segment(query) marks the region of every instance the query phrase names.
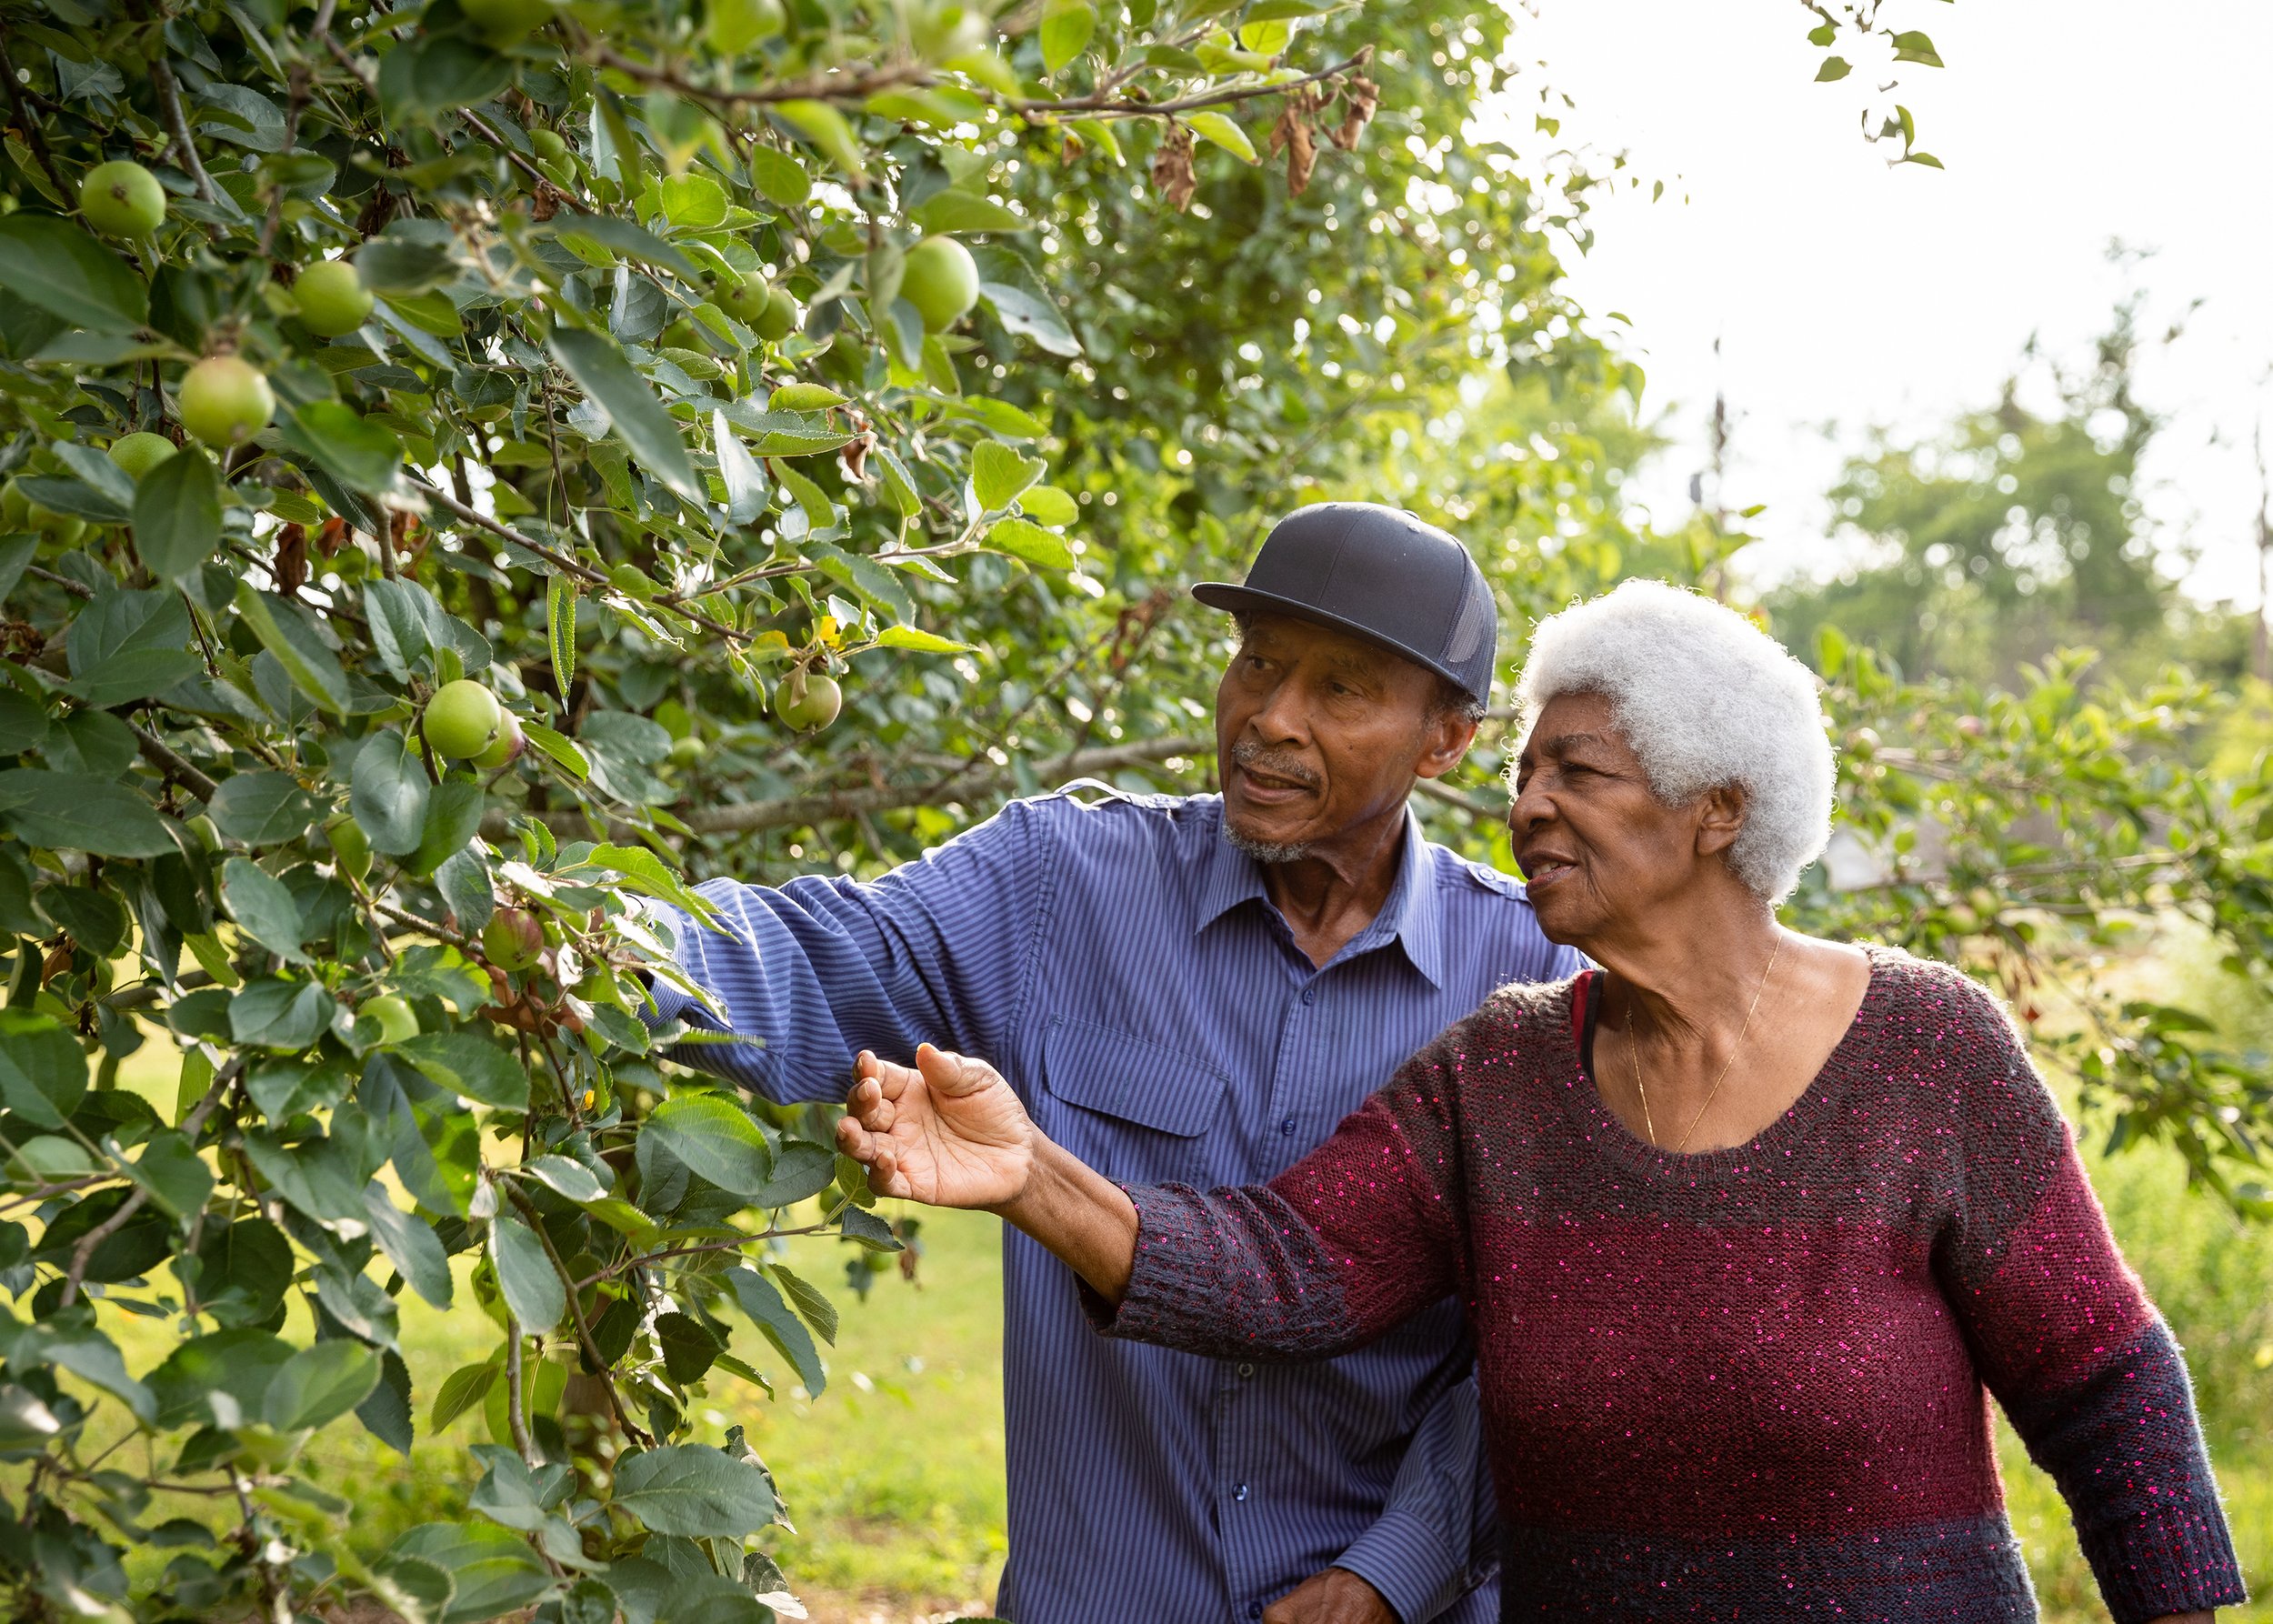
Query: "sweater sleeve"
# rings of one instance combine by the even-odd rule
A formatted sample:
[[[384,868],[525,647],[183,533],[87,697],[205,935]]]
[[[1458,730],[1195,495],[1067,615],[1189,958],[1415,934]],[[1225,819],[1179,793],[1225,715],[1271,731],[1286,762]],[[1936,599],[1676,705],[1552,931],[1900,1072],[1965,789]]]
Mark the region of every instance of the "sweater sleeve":
[[[1132,1278],[1117,1311],[1085,1292],[1092,1318],[1105,1333],[1215,1357],[1313,1359],[1333,1357],[1366,1344],[1455,1289],[1465,1272],[1465,1242],[1452,1126],[1466,1031],[1481,1015],[1453,1028],[1411,1060],[1313,1152],[1267,1186],[1198,1190],[1177,1185],[1129,1188],[1140,1224]]]
[[[2113,1619],[2126,1624],[2241,1601],[2247,1597],[2195,1410],[2182,1353],[2122,1258],[2082,1166],[2072,1136],[2004,1011],[1968,984],[1979,1017],[1958,1023],[1985,1046],[1961,1086],[1962,1155],[1957,1205],[1938,1248],[1937,1268],[1983,1375],[2036,1462],[2057,1481]]]

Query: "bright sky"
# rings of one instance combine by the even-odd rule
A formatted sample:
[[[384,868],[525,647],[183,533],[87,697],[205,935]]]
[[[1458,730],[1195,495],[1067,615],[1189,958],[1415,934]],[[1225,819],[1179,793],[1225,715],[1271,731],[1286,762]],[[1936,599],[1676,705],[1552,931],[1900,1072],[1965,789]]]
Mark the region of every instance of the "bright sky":
[[[1857,116],[1886,76],[1862,59],[1843,84],[1811,83],[1820,55],[1803,36],[1814,19],[1793,0],[1535,0],[1537,15],[1517,15],[1517,49],[1576,101],[1561,139],[1629,155],[1637,172],[1668,182],[1663,201],[1625,189],[1596,208],[1597,246],[1572,268],[1574,290],[1592,312],[1624,311],[1651,378],[1646,406],[1672,413],[1677,448],[1649,470],[1637,494],[1665,519],[1684,510],[1717,386],[1737,418],[1723,501],[1732,510],[1766,502],[1749,563],[1756,578],[1837,566],[1823,492],[1867,422],[1929,428],[1963,408],[1989,403],[2031,334],[2057,358],[2084,358],[2126,284],[2105,257],[2111,238],[2157,253],[2130,273],[2148,291],[2151,332],[2200,298],[2183,337],[2142,360],[2142,396],[2172,419],[2148,470],[2150,512],[2201,555],[2188,584],[2200,596],[2255,602],[2256,419],[2273,416],[2273,144],[2262,80],[2273,55],[2273,5],[2256,0],[1886,0],[1888,20],[1928,31],[1948,67],[1903,66],[1898,93],[1946,170],[1886,166],[1893,143],[1864,144]]]

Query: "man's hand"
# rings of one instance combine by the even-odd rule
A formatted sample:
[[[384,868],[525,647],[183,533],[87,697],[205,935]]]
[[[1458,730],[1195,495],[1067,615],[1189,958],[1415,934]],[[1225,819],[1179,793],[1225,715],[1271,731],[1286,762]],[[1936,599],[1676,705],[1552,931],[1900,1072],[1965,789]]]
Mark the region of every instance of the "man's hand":
[[[1032,1169],[1036,1135],[1023,1106],[1002,1076],[983,1062],[926,1046],[919,1047],[914,1069],[863,1051],[856,1063],[856,1081],[836,1134],[839,1149],[869,1168],[869,1185],[877,1194],[948,1207],[998,1208],[1024,1193]]]
[[[1328,1567],[1267,1607],[1262,1617],[1262,1624],[1399,1624],[1397,1614],[1367,1581],[1345,1569]]]

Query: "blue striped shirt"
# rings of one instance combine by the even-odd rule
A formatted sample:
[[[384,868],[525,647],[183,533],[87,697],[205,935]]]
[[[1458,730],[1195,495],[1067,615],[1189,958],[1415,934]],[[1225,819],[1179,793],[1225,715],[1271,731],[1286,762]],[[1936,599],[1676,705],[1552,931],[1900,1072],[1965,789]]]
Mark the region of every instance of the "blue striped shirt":
[[[1322,1140],[1414,1051],[1507,981],[1561,978],[1578,960],[1544,938],[1517,881],[1427,842],[1409,816],[1396,882],[1377,917],[1321,968],[1313,966],[1267,896],[1262,869],[1222,836],[1220,799],[1114,794],[1091,806],[1065,794],[1025,801],[876,882],[806,876],[777,889],[706,882],[724,935],[677,925],[677,960],[753,1045],[684,1045],[671,1054],[782,1101],[841,1098],[860,1048],[906,1062],[921,1040],[985,1057],[1009,1079],[1043,1130],[1107,1176],[1129,1183],[1253,1184],[1271,1178]],[[1087,1326],[1071,1274],[1033,1240],[1006,1232],[1004,1353],[1010,1555],[996,1610],[1022,1624],[1124,1624],[1126,1619],[1252,1624],[1267,1603],[1327,1565],[1346,1567],[1374,1585],[1408,1624],[1437,1617],[1469,1624],[1497,1618],[1490,1510],[1467,1338],[1449,1298],[1366,1349],[1331,1361],[1286,1367],[1222,1361],[1099,1338]],[[715,1027],[700,1006],[658,983],[660,1014]]]

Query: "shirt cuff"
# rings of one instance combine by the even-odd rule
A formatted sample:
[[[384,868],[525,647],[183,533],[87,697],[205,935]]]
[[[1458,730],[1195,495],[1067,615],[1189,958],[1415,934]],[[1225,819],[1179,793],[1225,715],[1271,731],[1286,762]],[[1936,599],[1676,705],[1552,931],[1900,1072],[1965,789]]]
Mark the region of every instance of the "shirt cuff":
[[[656,1029],[675,1019],[683,1018],[687,1008],[696,1002],[692,995],[665,977],[645,973],[640,977],[647,987],[654,1007],[642,1007],[636,1013],[650,1029]],[[673,949],[674,961],[685,938],[686,919],[676,910],[642,897],[632,900],[632,911]]]
[[[1471,1573],[1427,1522],[1410,1512],[1392,1507],[1330,1565],[1357,1575],[1379,1592],[1403,1624],[1426,1624],[1487,1575]]]

